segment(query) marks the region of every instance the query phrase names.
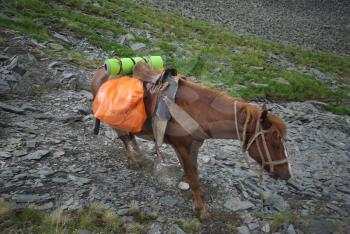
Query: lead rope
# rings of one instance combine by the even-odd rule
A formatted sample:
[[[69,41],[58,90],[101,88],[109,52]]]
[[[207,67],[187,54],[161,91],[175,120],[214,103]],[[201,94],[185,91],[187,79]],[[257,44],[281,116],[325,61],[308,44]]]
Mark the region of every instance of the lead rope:
[[[242,141],[241,139],[238,128],[237,103],[235,100],[234,104],[235,120],[236,129],[236,133],[245,157],[244,157],[247,163],[249,170],[250,168],[250,164],[248,160],[248,154],[247,152],[250,147],[254,141],[258,138],[258,136],[262,135],[263,139],[263,141],[265,141],[264,134],[266,131],[262,130],[261,131],[260,120],[261,113],[257,119],[254,135],[249,141],[246,148],[244,146],[246,139],[247,126],[250,119],[250,115],[249,114],[245,122],[243,130],[243,137]],[[264,184],[263,177],[264,171],[263,171],[266,164],[266,162],[262,154],[262,150],[261,150],[259,142],[257,140],[257,147],[259,155],[262,161],[262,165],[260,169],[260,170],[257,171],[258,175],[258,186],[260,189],[260,194],[259,192],[261,204],[262,220],[263,223],[265,219],[264,204],[263,193],[264,189],[263,188]],[[264,149],[267,150],[268,158],[269,161],[272,162],[271,159],[268,149],[267,149],[264,144]]]
[[[244,124],[243,133],[243,139],[241,140],[239,131],[238,126],[237,106],[237,101],[235,101],[234,104],[235,122],[236,134],[240,143],[241,148],[243,155],[244,153],[244,158],[247,165],[248,169],[250,169],[250,165],[247,152],[245,147],[244,146],[246,139],[246,131],[247,127],[250,117],[250,115],[249,114]]]

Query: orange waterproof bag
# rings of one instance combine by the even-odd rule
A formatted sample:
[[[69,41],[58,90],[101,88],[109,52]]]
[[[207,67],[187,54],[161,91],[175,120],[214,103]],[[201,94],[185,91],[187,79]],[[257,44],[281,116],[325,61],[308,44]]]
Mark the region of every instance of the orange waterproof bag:
[[[115,128],[129,132],[137,132],[141,131],[147,117],[143,100],[144,94],[143,85],[141,81],[127,76],[105,82],[99,89],[93,103],[93,110],[95,118],[99,119],[104,122]]]

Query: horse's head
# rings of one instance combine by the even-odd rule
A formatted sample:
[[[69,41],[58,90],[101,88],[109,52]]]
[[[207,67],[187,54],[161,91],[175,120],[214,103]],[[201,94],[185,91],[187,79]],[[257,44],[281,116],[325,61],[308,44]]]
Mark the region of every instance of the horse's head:
[[[260,112],[260,110],[257,118],[255,126],[255,131],[247,136],[249,140],[246,145],[246,149],[247,149],[251,157],[261,165],[265,170],[269,172],[271,176],[275,178],[279,178],[285,180],[289,179],[292,175],[292,171],[290,165],[288,153],[285,145],[286,127],[282,120],[276,116],[269,114],[267,110],[265,104]]]

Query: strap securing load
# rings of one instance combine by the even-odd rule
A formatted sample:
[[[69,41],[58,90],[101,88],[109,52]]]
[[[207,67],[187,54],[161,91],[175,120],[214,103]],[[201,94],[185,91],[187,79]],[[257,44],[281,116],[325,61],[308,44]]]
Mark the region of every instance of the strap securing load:
[[[196,120],[195,120],[177,104],[169,99],[168,97],[164,96],[163,99],[165,103],[166,103],[171,114],[174,119],[190,134],[197,140],[203,140],[209,138],[209,137],[206,133],[197,122]]]

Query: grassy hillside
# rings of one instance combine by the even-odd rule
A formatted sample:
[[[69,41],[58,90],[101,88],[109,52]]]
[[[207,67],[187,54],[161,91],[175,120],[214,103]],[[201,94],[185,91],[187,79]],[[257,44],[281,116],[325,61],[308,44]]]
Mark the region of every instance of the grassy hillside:
[[[39,40],[53,40],[65,47],[64,51],[59,54],[64,57],[69,54],[73,61],[81,63],[85,66],[94,67],[102,63],[102,57],[100,61],[88,61],[81,51],[75,51],[68,44],[53,37],[52,32],[57,31],[68,31],[78,38],[86,38],[92,45],[101,48],[111,56],[117,56],[122,57],[136,55],[161,55],[165,58],[168,65],[173,65],[182,73],[189,76],[194,76],[205,85],[222,89],[235,96],[239,95],[247,99],[297,100],[316,99],[330,103],[326,108],[341,113],[350,113],[348,106],[340,105],[350,101],[350,57],[344,57],[333,54],[306,50],[296,47],[286,46],[256,37],[241,36],[223,28],[209,23],[180,17],[129,1],[123,0],[100,0],[92,2],[87,0],[17,0],[2,3],[1,8],[0,23],[1,27],[7,27],[29,35]],[[122,45],[117,42],[117,38],[127,33],[136,35],[131,41],[136,42],[141,42],[147,45],[145,49],[134,51],[126,45]],[[141,37],[134,34],[130,28],[137,29],[149,33],[150,37]],[[316,76],[320,74],[333,81],[331,85]]]

